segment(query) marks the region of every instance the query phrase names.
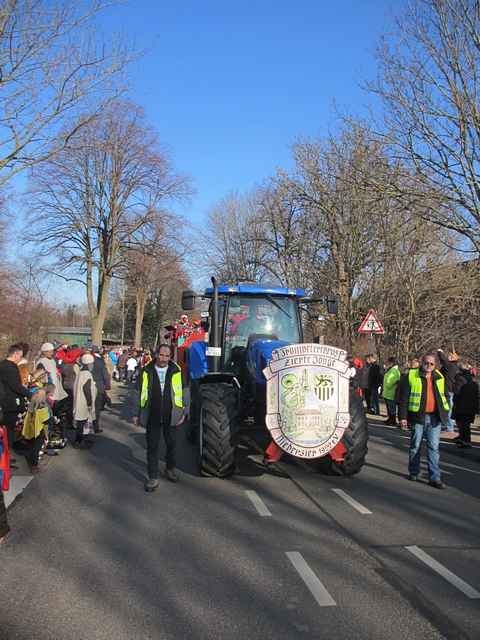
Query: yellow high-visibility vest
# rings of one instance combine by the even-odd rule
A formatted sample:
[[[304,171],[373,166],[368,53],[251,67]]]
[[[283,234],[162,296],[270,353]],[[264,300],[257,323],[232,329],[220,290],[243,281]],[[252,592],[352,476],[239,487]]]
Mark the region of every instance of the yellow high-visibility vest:
[[[177,371],[172,375],[171,382],[171,386],[173,394],[173,401],[175,406],[179,408],[183,408],[183,392],[181,372]],[[146,405],[148,401],[148,374],[144,369],[142,377],[142,382],[140,398],[140,407],[143,409]]]
[[[422,380],[420,374],[419,369],[411,369],[408,374],[410,392],[408,406],[408,411],[415,413],[419,411],[420,407],[422,390]],[[443,375],[437,370],[435,370],[439,377],[433,380],[433,384],[437,387],[443,407],[448,412],[449,410],[449,405],[445,395],[445,380]]]
[[[173,398],[175,406],[179,408],[183,408],[183,394],[182,379],[181,372],[179,371],[172,375],[171,384],[173,392]]]

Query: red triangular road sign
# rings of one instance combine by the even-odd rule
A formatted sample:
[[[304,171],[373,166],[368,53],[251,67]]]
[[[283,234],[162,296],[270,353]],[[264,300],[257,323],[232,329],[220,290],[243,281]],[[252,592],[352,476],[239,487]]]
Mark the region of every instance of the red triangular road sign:
[[[359,333],[385,334],[385,331],[383,327],[374,310],[370,309],[365,317],[362,322],[358,330]]]

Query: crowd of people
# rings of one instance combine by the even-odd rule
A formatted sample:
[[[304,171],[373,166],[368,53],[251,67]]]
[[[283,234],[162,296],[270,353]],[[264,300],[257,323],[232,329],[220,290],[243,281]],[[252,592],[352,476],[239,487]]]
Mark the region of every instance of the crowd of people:
[[[3,491],[8,490],[11,472],[18,468],[16,455],[24,455],[32,475],[42,471],[41,458],[56,455],[67,445],[66,429],[72,429],[74,433],[73,444],[74,448],[89,448],[93,445],[95,434],[102,433],[101,416],[105,406],[110,404],[111,373],[115,368],[107,351],[94,345],[81,348],[76,345],[57,345],[47,342],[42,345],[38,354],[29,360],[29,345],[24,343],[13,344],[8,349],[5,359],[0,362],[0,481],[0,542],[8,531],[3,496]]]
[[[105,406],[111,404],[109,393],[112,379],[137,385],[140,370],[147,371],[154,358],[150,350],[118,347],[106,348],[90,345],[83,347],[73,344],[56,345],[46,342],[33,358],[29,358],[29,345],[24,343],[13,344],[8,349],[5,359],[0,362],[0,469],[0,543],[8,532],[3,492],[8,490],[12,470],[18,469],[16,456],[24,455],[32,474],[39,473],[43,468],[41,463],[42,457],[58,455],[67,443],[67,429],[73,430],[72,444],[76,448],[92,448],[96,434],[102,433],[101,418]],[[173,448],[173,437],[169,438],[169,450]],[[185,336],[189,326],[184,322]],[[171,477],[176,476],[172,470]]]
[[[471,426],[479,409],[479,389],[477,377],[477,369],[453,351],[446,353],[440,349],[434,354],[435,364],[445,380],[445,393],[449,406],[446,423],[441,430],[451,433],[459,431],[455,441],[459,448],[469,448],[471,444]],[[381,366],[374,354],[367,354],[362,358],[351,358],[350,361],[356,372],[354,382],[359,394],[364,400],[367,413],[380,416],[379,398],[383,397],[387,411],[387,418],[384,424],[402,427],[398,419],[401,381],[408,377],[408,372],[421,368],[421,360],[416,357],[411,359],[406,367],[401,368],[396,358],[392,357],[388,358],[385,365]]]
[[[356,369],[353,381],[359,395],[364,399],[367,412],[380,415],[378,395],[383,395],[387,409],[387,417],[385,424],[411,431],[409,458],[409,480],[418,481],[420,469],[420,454],[423,437],[427,443],[427,465],[430,485],[441,489],[445,486],[441,480],[439,462],[440,458],[439,449],[441,430],[452,433],[459,431],[454,440],[458,448],[471,448],[471,426],[480,410],[480,389],[477,379],[477,370],[466,360],[462,360],[455,351],[445,352],[439,348],[436,353],[427,353],[421,359],[413,358],[402,372],[395,357],[390,357],[382,371],[374,354],[367,354],[364,359],[351,358],[350,363]]]

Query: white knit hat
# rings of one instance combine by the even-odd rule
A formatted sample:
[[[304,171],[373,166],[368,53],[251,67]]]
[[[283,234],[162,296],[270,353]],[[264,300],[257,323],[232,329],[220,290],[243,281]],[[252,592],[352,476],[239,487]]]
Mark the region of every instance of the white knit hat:
[[[54,345],[51,343],[47,342],[41,345],[41,352],[52,351],[54,351]]]
[[[92,364],[93,364],[95,360],[94,356],[88,353],[85,353],[81,358],[81,363],[85,365]]]

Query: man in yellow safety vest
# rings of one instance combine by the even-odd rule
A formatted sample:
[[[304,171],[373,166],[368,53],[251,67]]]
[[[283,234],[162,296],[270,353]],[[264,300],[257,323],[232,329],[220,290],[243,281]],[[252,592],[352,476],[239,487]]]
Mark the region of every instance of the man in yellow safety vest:
[[[445,487],[440,477],[439,456],[439,449],[441,426],[448,424],[449,403],[446,396],[445,383],[445,378],[436,367],[436,355],[429,353],[423,356],[420,368],[410,370],[402,379],[400,383],[399,402],[399,416],[401,428],[406,428],[410,423],[411,431],[411,438],[409,456],[409,479],[413,481],[418,480],[420,469],[420,457],[422,440],[424,435],[427,442],[427,465],[430,485],[441,490]]]
[[[176,469],[176,428],[183,423],[188,411],[187,392],[183,387],[182,374],[179,366],[171,359],[171,347],[167,344],[161,344],[157,351],[155,359],[144,368],[139,377],[139,393],[137,414],[134,419],[134,424],[140,423],[146,429],[147,461],[148,478],[145,483],[145,490],[149,492],[153,491],[159,486],[159,462],[158,458],[160,439],[162,432],[166,446],[166,477],[173,482],[177,482],[179,478]]]

